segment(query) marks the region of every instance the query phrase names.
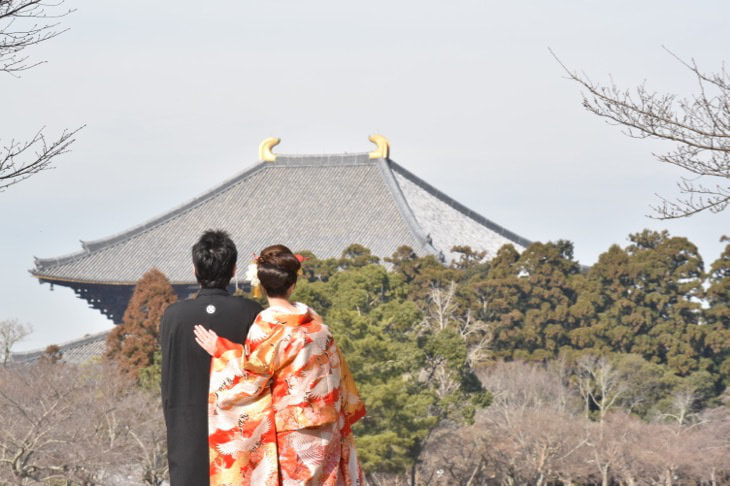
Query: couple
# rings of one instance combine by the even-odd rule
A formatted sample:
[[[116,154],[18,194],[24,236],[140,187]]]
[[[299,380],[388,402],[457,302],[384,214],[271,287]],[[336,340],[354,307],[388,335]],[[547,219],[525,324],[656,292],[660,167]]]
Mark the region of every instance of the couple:
[[[365,414],[365,410],[345,361],[337,347],[328,328],[314,311],[303,304],[289,301],[302,266],[299,259],[284,245],[267,246],[256,260],[256,274],[270,306],[264,309],[251,300],[229,295],[226,290],[236,270],[237,250],[229,236],[223,231],[206,231],[192,249],[193,265],[201,289],[195,298],[171,304],[161,320],[162,374],[161,387],[168,442],[168,456],[171,486],[308,485],[347,486],[363,484],[350,427]]]

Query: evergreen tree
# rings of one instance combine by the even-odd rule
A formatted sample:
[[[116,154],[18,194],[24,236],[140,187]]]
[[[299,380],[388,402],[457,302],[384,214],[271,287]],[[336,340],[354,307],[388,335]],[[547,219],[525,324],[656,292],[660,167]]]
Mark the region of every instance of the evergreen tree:
[[[586,276],[577,280],[578,299],[572,310],[573,315],[580,319],[581,325],[570,331],[571,346],[578,349],[585,349],[597,354],[604,354],[611,351],[629,352],[634,338],[630,316],[634,315],[636,307],[630,297],[634,283],[629,274],[629,255],[617,245],[612,245],[607,252],[600,255],[597,263],[591,267]]]
[[[719,258],[712,264],[709,274],[706,296],[708,307],[704,312],[707,325],[707,331],[706,344],[725,382],[725,386],[730,385],[730,245],[727,245]]]
[[[582,269],[574,259],[571,242],[535,243],[520,254],[510,244],[502,247],[491,261],[483,262],[483,255],[466,247],[455,247],[456,260],[446,265],[431,255],[420,257],[408,247],[399,248],[382,267],[367,249],[353,244],[339,259],[305,261],[304,278],[299,282],[295,298],[308,303],[324,316],[346,356],[368,408],[368,416],[355,428],[360,453],[366,472],[410,473],[410,483],[415,484],[415,471],[434,430],[444,419],[468,423],[479,408],[489,404],[490,396],[475,376],[475,368],[502,359],[547,361],[562,355],[568,368],[592,356],[609,364],[618,387],[610,402],[645,418],[661,420],[672,415],[680,397],[695,413],[719,394],[718,380],[729,373],[730,248],[713,264],[706,296],[708,308],[702,311],[704,266],[695,246],[685,238],[670,237],[666,232],[645,231],[631,236],[631,244],[624,249],[614,244],[591,269]],[[603,404],[603,392],[593,391],[594,399]]]
[[[298,284],[294,299],[309,303],[319,312],[330,327],[349,364],[368,411],[363,421],[355,426],[359,454],[366,472],[405,473],[415,474],[415,467],[432,431],[444,417],[461,419],[472,417],[475,409],[488,403],[488,396],[471,373],[466,360],[466,345],[455,330],[451,318],[448,328],[436,332],[426,323],[427,300],[413,300],[412,291],[419,293],[450,281],[445,275],[453,276],[455,272],[430,257],[418,258],[406,248],[399,249],[390,261],[394,264],[392,272],[374,262],[369,251],[351,246],[340,261],[340,270],[325,280],[303,280]],[[320,263],[313,260],[305,262],[315,269]],[[409,266],[399,264],[407,260]]]
[[[471,270],[477,268],[480,263],[482,263],[487,254],[487,251],[477,251],[466,245],[459,245],[451,248],[451,252],[459,255],[459,259],[452,262],[453,267],[464,270]]]
[[[703,358],[705,330],[701,327],[701,300],[703,296],[703,262],[695,246],[685,238],[671,237],[668,232],[645,231],[630,235],[631,244],[624,250],[615,245],[599,257],[597,264],[591,267],[581,285],[576,313],[582,312],[582,326],[571,332],[573,347],[601,353],[609,352],[636,353],[653,363],[667,364],[676,373],[683,376],[710,366],[709,360]]]
[[[405,245],[398,248],[391,257],[387,257],[383,260],[392,265],[392,269],[395,273],[399,274],[404,278],[406,283],[410,283],[418,274],[420,269],[420,259],[416,254],[411,247]]]
[[[534,243],[527,248],[520,257],[518,264],[520,278],[526,280],[528,286],[525,296],[525,321],[523,329],[523,336],[526,354],[525,358],[542,360],[556,357],[561,347],[569,345],[568,333],[577,326],[577,321],[569,311],[578,298],[574,285],[574,277],[579,273],[579,266],[573,256],[573,243],[563,240],[553,243]]]
[[[484,296],[483,305],[479,312],[479,317],[491,326],[493,334],[492,351],[497,358],[511,358],[514,351],[522,345],[521,338],[521,331],[524,321],[524,308],[523,304],[526,287],[518,276],[519,272],[517,265],[520,255],[512,245],[504,245],[497,253],[493,260],[485,281],[481,285],[478,291],[480,295]]]
[[[633,244],[626,248],[631,260],[631,275],[633,279],[632,300],[638,312],[634,315],[632,321],[635,337],[632,350],[655,362],[666,363],[678,374],[685,375],[708,365],[700,361],[703,335],[699,319],[701,312],[700,300],[703,295],[703,262],[695,246],[683,237],[670,237],[666,231],[660,232],[646,231],[629,236]]]
[[[155,364],[155,354],[159,347],[159,326],[162,316],[169,305],[175,302],[177,298],[171,285],[165,276],[158,269],[152,269],[143,275],[136,285],[132,296],[123,317],[123,322],[114,328],[107,338],[106,349],[106,357],[115,362],[123,373],[138,379],[142,370]]]
[[[369,249],[359,244],[352,244],[343,251],[339,264],[342,269],[362,267],[371,264],[376,264],[380,261],[379,257],[373,255]]]
[[[301,263],[302,277],[310,282],[321,281],[327,281],[333,274],[337,272],[339,264],[339,259],[334,258],[324,259],[319,259],[310,251],[302,251],[298,253],[303,257],[303,261]]]
[[[543,360],[557,356],[561,348],[570,345],[569,332],[577,326],[577,320],[570,311],[577,300],[577,292],[574,286],[579,267],[573,256],[573,244],[564,240],[553,243],[533,243],[520,255],[509,245],[502,248],[492,262],[487,278],[486,287],[485,319],[494,329],[494,340],[493,347],[497,357]]]

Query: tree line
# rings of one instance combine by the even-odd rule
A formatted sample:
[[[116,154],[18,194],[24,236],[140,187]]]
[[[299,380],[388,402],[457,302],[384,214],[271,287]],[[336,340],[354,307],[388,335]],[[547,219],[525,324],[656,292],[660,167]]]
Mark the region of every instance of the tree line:
[[[618,420],[616,413],[657,427],[645,432],[660,442],[659,429],[671,423],[692,428],[703,421],[702,411],[721,410],[712,416],[724,416],[723,397],[728,377],[730,333],[730,245],[707,269],[695,245],[685,238],[648,230],[631,235],[627,247],[611,246],[590,269],[575,261],[571,242],[534,243],[520,253],[507,244],[488,262],[485,254],[464,246],[452,249],[458,257],[447,266],[432,256],[419,257],[405,246],[381,263],[366,249],[353,244],[340,259],[311,259],[303,263],[306,282],[299,285],[295,297],[312,304],[332,327],[351,364],[370,413],[357,429],[359,449],[371,484],[390,484],[396,476],[413,485],[438,479],[429,472],[427,457],[451,458],[451,451],[436,434],[444,424],[467,428],[486,437],[498,430],[477,420],[496,410],[497,393],[485,377],[495,368],[503,378],[510,373],[499,365],[505,362],[527,362],[546,369],[562,363],[562,383],[579,400],[582,425]],[[544,474],[542,481],[589,484],[624,483],[613,469],[598,470],[588,467],[596,461],[588,456],[582,472],[559,476]],[[541,482],[518,475],[527,465],[516,462],[510,466],[515,472],[502,476],[505,484],[533,484]],[[451,477],[445,484],[468,483],[468,477]],[[665,471],[661,484],[670,484],[674,474]],[[714,468],[715,477],[729,468],[724,463]],[[549,429],[535,422],[536,432]],[[460,458],[474,464],[473,455]],[[698,433],[716,430],[698,427]],[[637,475],[633,482],[650,479]],[[594,428],[587,436],[595,440]]]
[[[728,376],[730,317],[730,245],[707,269],[695,246],[686,239],[663,232],[644,231],[630,236],[628,246],[611,246],[590,269],[574,260],[571,242],[534,243],[520,253],[507,244],[493,258],[467,247],[454,247],[455,260],[446,265],[433,256],[418,256],[406,246],[382,261],[361,245],[350,245],[339,258],[320,259],[308,252],[294,298],[306,302],[324,316],[347,358],[369,413],[355,428],[358,450],[369,484],[677,484],[689,482],[721,483],[728,480],[730,444],[723,436],[730,420],[724,400]],[[140,280],[121,324],[108,337],[106,358],[128,381],[127,395],[147,397],[147,407],[158,409],[159,351],[156,342],[160,315],[176,297],[164,275],[153,269]],[[89,365],[72,368],[61,363],[62,368],[84,376],[96,373]],[[164,467],[150,476],[150,485],[165,478]],[[0,462],[0,475],[9,473],[7,462]],[[158,436],[164,428],[161,417],[156,415]],[[2,445],[3,458],[11,451]],[[125,448],[135,444],[131,435]]]

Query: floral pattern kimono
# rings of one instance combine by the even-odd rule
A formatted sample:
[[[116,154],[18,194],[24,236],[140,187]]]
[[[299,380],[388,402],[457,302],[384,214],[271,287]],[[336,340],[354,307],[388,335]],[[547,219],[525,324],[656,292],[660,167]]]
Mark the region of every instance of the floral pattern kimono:
[[[362,474],[356,455],[351,426],[365,414],[365,408],[343,356],[337,348],[329,329],[316,313],[303,304],[296,303],[297,313],[271,307],[261,312],[252,325],[244,347],[219,337],[212,361],[209,400],[210,486],[224,485],[239,486],[299,485],[358,486],[363,484]]]

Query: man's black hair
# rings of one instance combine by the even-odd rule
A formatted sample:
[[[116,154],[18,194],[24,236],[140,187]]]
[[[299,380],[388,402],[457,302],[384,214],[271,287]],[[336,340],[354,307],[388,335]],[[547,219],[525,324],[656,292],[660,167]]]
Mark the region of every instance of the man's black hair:
[[[237,259],[237,249],[227,232],[220,230],[207,230],[192,248],[192,257],[197,280],[202,288],[216,288],[225,289],[229,284],[233,274]]]

